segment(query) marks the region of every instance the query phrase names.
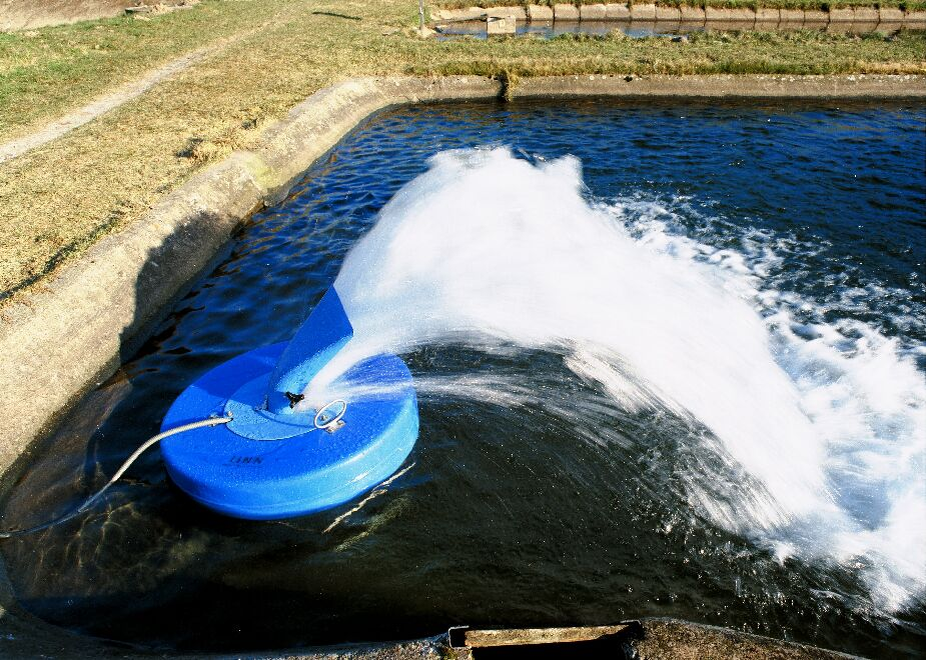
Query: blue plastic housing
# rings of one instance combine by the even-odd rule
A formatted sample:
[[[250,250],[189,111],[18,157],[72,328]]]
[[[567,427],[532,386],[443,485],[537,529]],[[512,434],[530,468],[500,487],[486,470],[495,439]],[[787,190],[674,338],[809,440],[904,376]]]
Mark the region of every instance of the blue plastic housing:
[[[336,289],[332,286],[324,295],[292,339],[275,365],[269,380],[267,402],[267,409],[279,414],[290,414],[291,402],[285,393],[300,394],[321,369],[353,337],[353,328],[346,314]]]
[[[342,504],[381,483],[399,469],[412,450],[418,435],[417,401],[410,373],[402,360],[393,355],[381,355],[360,364],[343,376],[343,381],[360,385],[385,385],[388,392],[349,402],[343,418],[344,426],[332,433],[314,428],[313,414],[277,415],[258,409],[253,412],[290,426],[293,434],[281,439],[263,440],[236,434],[234,424],[203,428],[167,438],[161,442],[161,453],[171,480],[194,500],[222,514],[245,519],[277,519],[308,514]],[[162,430],[211,416],[222,415],[235,406],[252,406],[260,401],[242,401],[250,390],[262,398],[273,370],[287,344],[281,343],[252,351],[228,361],[201,377],[178,397],[163,420]]]
[[[233,417],[232,422],[172,436],[161,442],[161,453],[171,479],[193,499],[220,513],[247,519],[274,519],[303,515],[342,504],[387,479],[402,465],[414,446],[418,432],[417,402],[410,372],[400,358],[385,353],[356,365],[337,380],[338,391],[362,392],[357,400],[319,403],[323,410],[306,410],[301,395],[318,372],[353,336],[353,329],[334,286],[324,296],[291,341],[257,349],[226,362],[198,379],[177,398],[162,421],[162,431],[215,415]],[[337,410],[341,421],[333,425],[318,419],[330,417],[332,409]]]

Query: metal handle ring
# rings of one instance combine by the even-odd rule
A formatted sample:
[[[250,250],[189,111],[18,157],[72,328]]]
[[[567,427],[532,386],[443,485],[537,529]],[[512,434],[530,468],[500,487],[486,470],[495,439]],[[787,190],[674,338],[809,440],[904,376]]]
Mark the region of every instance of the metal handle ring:
[[[330,402],[318,410],[313,421],[315,428],[325,430],[337,426],[343,417],[347,409],[347,402],[341,399],[337,399]],[[340,404],[340,410],[332,418],[322,422],[320,420],[330,407]]]

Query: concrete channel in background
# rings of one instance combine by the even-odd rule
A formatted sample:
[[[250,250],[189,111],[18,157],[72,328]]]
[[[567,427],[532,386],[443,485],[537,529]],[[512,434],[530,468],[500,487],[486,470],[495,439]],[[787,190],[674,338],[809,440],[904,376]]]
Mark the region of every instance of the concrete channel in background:
[[[901,9],[897,7],[859,6],[836,7],[826,10],[764,8],[696,6],[669,6],[649,2],[631,3],[536,5],[483,8],[473,7],[462,9],[438,9],[432,12],[432,20],[438,25],[472,21],[481,21],[490,25],[503,20],[508,27],[496,33],[513,32],[516,24],[553,25],[559,23],[600,25],[628,23],[642,23],[685,24],[691,27],[705,27],[716,30],[763,30],[831,27],[837,31],[850,31],[853,25],[864,25],[867,32],[879,29],[894,31],[901,28],[926,29],[926,11]]]
[[[10,304],[0,329],[0,352],[6,356],[0,367],[0,419],[0,470],[6,483],[13,481],[34,453],[45,449],[42,439],[72,404],[114,372],[137,349],[180,296],[217,262],[233,231],[257,209],[280,201],[310,166],[356,126],[376,111],[395,105],[433,101],[526,98],[614,97],[629,98],[679,97],[729,99],[808,98],[851,99],[926,98],[926,77],[917,75],[583,76],[523,79],[516,83],[477,77],[359,79],[343,82],[313,94],[267,131],[258,150],[237,153],[199,173],[126,230],[100,241],[75,263],[65,268],[26,301]],[[592,639],[555,641],[550,644],[597,643],[643,658],[724,657],[826,658],[847,656],[705,626],[656,619],[625,625]],[[0,562],[0,657],[149,657],[145,651],[81,637],[38,620],[19,606]],[[371,658],[441,657],[505,657],[505,652],[475,645],[472,640],[491,641],[491,636],[465,637],[458,649],[449,636],[392,644],[267,654],[245,654],[249,657],[326,657]],[[536,646],[524,636],[521,643],[502,646]]]
[[[781,31],[810,30],[834,33],[864,34],[875,33],[894,34],[901,30],[926,30],[926,11],[901,9],[896,7],[860,6],[837,7],[825,10],[813,9],[756,7],[670,6],[644,2],[638,3],[584,4],[578,6],[566,3],[548,5],[504,6],[487,8],[439,9],[432,12],[432,26],[439,39],[451,39],[468,37],[516,36],[549,38],[567,34],[602,36],[617,32],[633,37],[680,35],[704,31]]]

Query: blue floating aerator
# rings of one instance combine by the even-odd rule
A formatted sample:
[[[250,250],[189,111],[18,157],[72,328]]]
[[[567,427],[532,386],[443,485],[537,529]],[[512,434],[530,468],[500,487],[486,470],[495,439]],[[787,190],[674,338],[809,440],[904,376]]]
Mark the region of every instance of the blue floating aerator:
[[[353,329],[335,289],[331,287],[291,341],[264,347],[237,356],[200,377],[175,400],[162,422],[162,431],[214,415],[232,417],[233,421],[164,438],[160,449],[168,472],[177,486],[196,501],[220,513],[245,519],[276,519],[303,515],[342,504],[384,481],[400,467],[410,453],[418,436],[417,400],[409,370],[398,356],[383,353],[354,366],[338,379],[349,387],[373,388],[383,393],[353,401],[336,400],[317,410],[301,411],[297,404],[308,385],[326,363],[352,339]]]

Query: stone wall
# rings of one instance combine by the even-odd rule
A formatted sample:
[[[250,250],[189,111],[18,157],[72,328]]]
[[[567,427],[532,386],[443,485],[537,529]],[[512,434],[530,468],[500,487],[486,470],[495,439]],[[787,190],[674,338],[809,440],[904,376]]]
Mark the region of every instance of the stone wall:
[[[896,8],[877,8],[872,6],[840,8],[829,12],[817,11],[766,9],[755,10],[747,8],[689,7],[662,6],[652,3],[583,4],[579,6],[569,3],[541,5],[483,8],[475,6],[463,9],[435,9],[430,13],[436,21],[461,21],[510,16],[519,21],[592,21],[613,20],[715,23],[731,23],[746,27],[773,28],[782,22],[790,25],[813,24],[842,24],[863,23],[898,28],[902,26],[926,29],[926,11],[905,12]]]

